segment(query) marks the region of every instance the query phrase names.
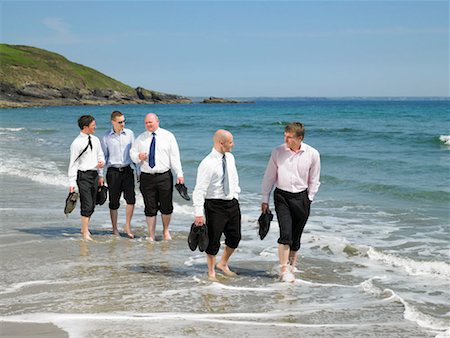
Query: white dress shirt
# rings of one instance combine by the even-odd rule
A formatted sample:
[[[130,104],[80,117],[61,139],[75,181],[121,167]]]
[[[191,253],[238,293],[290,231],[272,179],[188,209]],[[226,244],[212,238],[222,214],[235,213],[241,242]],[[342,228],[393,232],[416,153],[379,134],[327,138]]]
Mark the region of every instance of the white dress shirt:
[[[112,167],[118,168],[130,165],[132,161],[130,157],[130,150],[133,143],[135,139],[134,134],[130,129],[124,128],[119,134],[115,133],[113,127],[110,131],[106,132],[102,139],[101,145],[105,156],[105,168]]]
[[[150,146],[153,136],[151,132],[147,131],[139,135],[133,144],[130,150],[130,156],[133,162],[140,165],[141,171],[147,173],[162,173],[172,169],[175,171],[177,178],[183,177],[183,173],[181,164],[179,148],[175,136],[169,131],[159,127],[155,132],[156,136],[155,143],[155,165],[152,169],[149,165],[148,160],[142,161],[139,158],[139,153],[146,153],[149,155]]]
[[[320,186],[320,156],[318,151],[314,148],[302,142],[300,150],[297,152],[290,150],[285,143],[273,149],[271,156],[266,169],[262,184],[262,203],[268,203],[270,194],[274,185],[278,188],[282,190],[294,193],[300,192],[308,189],[308,198],[312,201]]]
[[[209,154],[203,159],[198,168],[197,175],[196,185],[193,192],[193,198],[194,212],[196,217],[200,216],[204,216],[204,203],[205,199],[216,199],[231,200],[234,198],[238,199],[238,195],[241,190],[239,186],[239,180],[234,157],[232,153],[229,152],[225,153],[227,165],[230,191],[228,195],[225,195],[223,187],[223,183],[224,171],[222,165],[222,160],[223,154],[213,148],[210,154]]]
[[[99,176],[103,176],[103,170],[98,168],[97,169],[98,161],[105,161],[104,155],[101,147],[100,140],[95,136],[91,134],[90,137],[91,137],[92,149],[88,147],[85,153],[77,160],[75,159],[78,157],[88,144],[88,139],[89,135],[81,132],[75,139],[72,143],[70,149],[70,161],[68,171],[69,182],[69,186],[76,187],[77,171],[97,170],[99,175]]]

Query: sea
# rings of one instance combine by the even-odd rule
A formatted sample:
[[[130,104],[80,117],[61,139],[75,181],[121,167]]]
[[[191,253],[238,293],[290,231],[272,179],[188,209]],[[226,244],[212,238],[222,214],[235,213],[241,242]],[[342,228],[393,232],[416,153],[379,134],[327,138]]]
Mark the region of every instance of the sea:
[[[251,104],[219,104],[76,106],[5,109],[0,110],[0,323],[51,323],[70,337],[346,337],[450,337],[450,99],[319,99],[257,99]],[[161,219],[157,223],[157,237],[154,243],[148,243],[142,197],[136,185],[137,202],[132,224],[136,239],[129,239],[122,233],[125,220],[123,199],[119,211],[120,238],[112,235],[107,203],[97,207],[90,224],[94,242],[83,242],[80,233],[79,207],[66,218],[63,212],[68,186],[67,174],[70,144],[79,132],[76,119],[83,114],[93,114],[97,124],[96,135],[100,137],[110,129],[110,114],[114,109],[125,113],[127,127],[137,135],[145,131],[143,120],[146,113],[152,112],[160,116],[160,126],[173,132],[178,140],[188,193],[193,192],[198,164],[211,151],[213,134],[218,129],[228,129],[234,136],[234,152],[242,191],[239,197],[242,214],[242,240],[230,261],[230,267],[239,274],[233,278],[219,275],[219,282],[207,281],[205,253],[188,249],[187,238],[194,216],[192,201],[185,201],[175,192],[170,241],[163,241]],[[295,283],[284,283],[279,280],[277,252],[278,226],[276,217],[265,240],[259,240],[257,220],[260,214],[262,178],[272,149],[283,142],[284,125],[298,120],[306,126],[305,142],[318,150],[321,156],[321,186],[311,207],[311,215],[303,234]]]

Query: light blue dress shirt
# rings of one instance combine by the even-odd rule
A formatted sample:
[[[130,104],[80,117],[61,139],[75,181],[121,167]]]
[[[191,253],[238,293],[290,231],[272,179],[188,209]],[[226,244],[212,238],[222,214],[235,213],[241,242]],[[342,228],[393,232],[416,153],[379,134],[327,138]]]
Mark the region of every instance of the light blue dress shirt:
[[[101,144],[105,157],[106,168],[111,167],[118,167],[118,168],[130,165],[132,161],[129,154],[131,147],[135,140],[134,133],[130,129],[124,128],[120,134],[116,134],[113,129],[112,129],[104,134]]]

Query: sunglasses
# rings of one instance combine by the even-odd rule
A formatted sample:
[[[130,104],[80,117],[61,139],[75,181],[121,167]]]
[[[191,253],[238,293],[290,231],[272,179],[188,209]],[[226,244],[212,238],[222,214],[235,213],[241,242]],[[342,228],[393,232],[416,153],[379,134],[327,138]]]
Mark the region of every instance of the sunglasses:
[[[121,124],[125,123],[125,120],[121,121],[115,121],[119,124]]]

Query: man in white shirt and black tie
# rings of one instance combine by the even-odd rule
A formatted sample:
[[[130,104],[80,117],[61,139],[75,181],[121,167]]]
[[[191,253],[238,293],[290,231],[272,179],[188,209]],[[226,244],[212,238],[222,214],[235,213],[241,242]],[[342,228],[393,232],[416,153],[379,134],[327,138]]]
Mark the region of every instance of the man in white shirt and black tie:
[[[90,115],[83,115],[78,120],[78,125],[81,130],[80,134],[75,139],[72,143],[70,149],[70,161],[68,170],[69,184],[69,191],[74,193],[76,184],[80,193],[81,215],[81,232],[84,240],[92,240],[89,230],[89,224],[90,218],[94,211],[98,186],[103,186],[103,177],[102,170],[105,161],[104,156],[99,139],[94,134],[96,127],[96,123],[94,117]]]
[[[320,186],[320,155],[316,149],[303,142],[305,131],[304,125],[299,122],[292,122],[285,127],[284,136],[285,142],[273,150],[266,169],[262,184],[262,201],[261,208],[263,213],[267,212],[269,205],[269,196],[275,184],[274,203],[280,230],[280,236],[278,240],[278,249],[280,268],[280,276],[282,281],[291,282],[295,280],[294,273],[300,247],[300,241],[303,230],[309,217],[311,203]]]
[[[206,223],[208,231],[209,243],[205,251],[207,255],[208,275],[208,279],[212,281],[217,281],[215,270],[215,266],[222,271],[224,275],[229,276],[237,275],[228,267],[228,262],[230,257],[238,246],[241,238],[241,214],[238,199],[238,195],[240,192],[239,181],[234,156],[230,153],[234,144],[232,135],[229,131],[223,130],[217,130],[214,136],[214,145],[211,153],[203,159],[198,168],[196,184],[193,194],[193,202],[195,215],[194,224],[200,226]],[[216,256],[219,250],[222,233],[225,235],[225,245],[224,252],[220,260],[216,265]]]
[[[184,180],[180,157],[179,148],[175,136],[169,131],[159,127],[159,119],[156,114],[150,113],[145,116],[144,121],[147,131],[138,136],[130,150],[130,156],[133,162],[139,165],[141,169],[140,180],[140,190],[144,199],[146,220],[148,225],[149,235],[148,241],[152,242],[155,238],[156,214],[160,211],[163,224],[163,236],[164,240],[171,240],[169,226],[173,209],[173,179],[172,170],[174,170],[176,177],[176,183],[183,184]]]

